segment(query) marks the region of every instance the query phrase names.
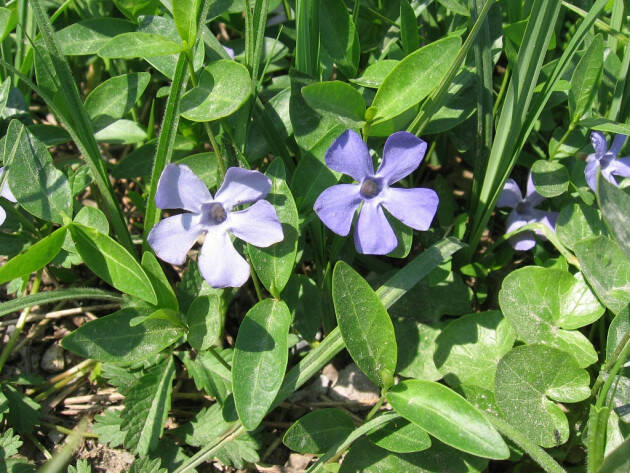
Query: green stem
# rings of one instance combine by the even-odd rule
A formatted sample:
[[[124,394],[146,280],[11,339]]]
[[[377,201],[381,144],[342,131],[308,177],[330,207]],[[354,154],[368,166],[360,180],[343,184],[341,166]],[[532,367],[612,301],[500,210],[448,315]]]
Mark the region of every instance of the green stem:
[[[571,122],[568,127],[566,131],[557,143],[554,149],[554,153],[549,156],[549,160],[553,160],[554,159],[557,152],[564,143],[570,134],[575,128],[576,126],[576,122]]]
[[[229,371],[231,371],[232,368],[227,362],[213,347],[208,347],[208,351],[217,361]]]
[[[598,395],[596,403],[596,407],[601,408],[606,400],[609,390],[616,376],[623,366],[630,355],[630,341],[628,338],[630,334],[629,332],[624,338],[626,342],[622,346],[621,342],[618,346],[617,349],[621,346],[623,347],[616,358],[611,357],[611,360],[615,360],[613,367],[608,374],[608,376],[602,387],[601,391]],[[617,353],[618,349],[614,351]]]
[[[566,470],[559,464],[544,450],[533,442],[519,430],[493,414],[485,412],[488,419],[500,433],[507,437],[522,449],[526,453],[544,470],[548,473],[566,473]]]
[[[32,308],[29,306],[22,311],[16,323],[15,328],[8,342],[4,347],[0,356],[0,374],[3,368],[26,324],[27,318]],[[31,290],[31,295],[36,294],[39,290],[41,282],[41,269],[34,278]]]
[[[511,70],[509,63],[506,68],[498,94],[493,107],[493,116],[496,116],[500,106],[502,103],[507,90],[507,84],[508,86]]]
[[[368,413],[365,418],[365,422],[370,421],[379,410],[385,401],[385,396],[383,393],[377,402]]]

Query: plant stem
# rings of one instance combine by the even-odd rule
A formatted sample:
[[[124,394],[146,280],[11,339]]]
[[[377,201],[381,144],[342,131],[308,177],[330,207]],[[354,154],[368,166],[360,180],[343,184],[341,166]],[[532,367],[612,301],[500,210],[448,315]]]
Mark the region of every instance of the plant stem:
[[[213,347],[208,347],[208,351],[217,361],[229,371],[231,371],[232,367],[225,360]]]
[[[29,306],[22,311],[9,340],[4,347],[0,356],[0,374],[4,366],[25,326],[29,314],[32,308]],[[37,293],[39,290],[41,282],[41,270],[37,272],[33,282],[31,290],[31,295]]]
[[[549,160],[553,160],[554,159],[557,152],[573,130],[574,130],[576,126],[576,122],[571,122],[568,127],[566,131],[555,146],[553,154],[549,155]]]

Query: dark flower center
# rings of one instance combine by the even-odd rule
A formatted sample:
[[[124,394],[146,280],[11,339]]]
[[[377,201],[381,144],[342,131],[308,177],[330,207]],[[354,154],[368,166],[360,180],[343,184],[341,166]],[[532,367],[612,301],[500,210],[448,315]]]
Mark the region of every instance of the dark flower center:
[[[203,205],[202,214],[202,223],[209,225],[217,225],[223,223],[227,218],[227,213],[221,203],[215,202],[212,203],[206,204]]]
[[[521,201],[516,207],[516,212],[520,214],[526,214],[530,213],[531,209],[531,205],[530,203],[526,201]]]
[[[360,189],[360,193],[363,197],[368,198],[372,198],[376,196],[380,192],[381,188],[381,184],[376,180],[371,178],[367,178],[363,180]]]

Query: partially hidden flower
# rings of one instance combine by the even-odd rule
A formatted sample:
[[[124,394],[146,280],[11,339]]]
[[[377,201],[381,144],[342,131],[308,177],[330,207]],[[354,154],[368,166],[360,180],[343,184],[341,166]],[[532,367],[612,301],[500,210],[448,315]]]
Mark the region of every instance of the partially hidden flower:
[[[214,288],[239,287],[246,282],[250,274],[250,267],[243,257],[236,251],[231,241],[230,234],[255,246],[266,247],[283,240],[283,231],[274,208],[267,200],[262,200],[271,189],[271,180],[260,172],[234,167],[228,169],[223,183],[214,197],[200,178],[186,165],[168,164],[159,179],[155,200],[157,207],[163,209],[183,209],[187,212],[163,219],[150,231],[147,240],[157,256],[168,263],[180,265],[184,263],[187,253],[201,236],[206,234],[198,259],[198,265],[203,278]],[[234,210],[238,205],[254,203],[243,210]]]
[[[506,233],[510,233],[530,223],[541,223],[549,227],[552,231],[554,230],[558,214],[557,212],[548,212],[534,208],[545,199],[536,192],[530,171],[528,178],[526,194],[524,198],[517,183],[511,178],[507,180],[503,190],[499,197],[497,204],[498,207],[510,207],[512,210],[508,216],[506,224]],[[516,235],[512,236],[509,240],[514,249],[521,251],[526,251],[534,247],[536,243],[534,232],[529,231],[525,231]],[[544,238],[543,232],[537,231],[535,233]]]
[[[380,255],[389,253],[398,246],[397,238],[385,214],[385,210],[404,224],[414,229],[423,231],[428,229],[435,215],[439,200],[435,190],[424,188],[396,188],[391,186],[414,171],[420,164],[425,154],[427,146],[426,142],[407,132],[397,132],[388,137],[384,147],[382,161],[376,173],[367,146],[360,136],[352,130],[347,130],[335,140],[325,154],[325,162],[329,168],[350,176],[358,182],[354,184],[340,184],[329,187],[320,194],[314,205],[314,210],[325,225],[334,232],[342,236],[349,235],[355,211],[361,205],[354,234],[355,247],[359,253]]]
[[[588,185],[595,193],[596,189],[597,169],[600,168],[602,176],[612,184],[617,186],[618,184],[614,176],[630,177],[630,156],[621,158],[617,157],[623,146],[628,136],[620,134],[616,135],[610,148],[608,148],[605,136],[600,131],[592,131],[590,137],[595,153],[589,154],[587,158],[587,162],[585,170],[585,177]]]
[[[6,178],[4,184],[0,191],[0,196],[3,197],[11,202],[16,203],[17,201],[15,197],[12,193],[8,185]],[[6,218],[6,212],[0,205],[0,225],[3,224]],[[0,167],[0,180],[1,182],[4,170],[3,167]]]

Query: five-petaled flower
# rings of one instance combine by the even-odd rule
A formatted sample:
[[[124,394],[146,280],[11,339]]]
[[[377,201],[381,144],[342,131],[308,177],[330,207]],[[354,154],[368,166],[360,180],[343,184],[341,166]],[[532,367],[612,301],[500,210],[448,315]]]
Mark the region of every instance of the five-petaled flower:
[[[524,198],[517,183],[512,178],[508,179],[500,196],[497,203],[497,207],[508,207],[513,209],[508,216],[506,224],[506,233],[510,233],[530,223],[541,223],[548,226],[553,232],[558,214],[557,212],[548,212],[534,208],[545,199],[536,192],[530,171],[527,183],[527,190]],[[523,232],[513,236],[509,240],[514,249],[521,251],[526,251],[534,247],[536,243],[534,232],[528,231]],[[537,231],[535,233],[544,238],[543,232]]]
[[[0,191],[0,196],[3,197],[11,202],[15,203],[17,201],[10,189],[7,182],[5,177],[5,181]],[[6,212],[0,205],[0,225],[2,225],[6,218]],[[2,180],[3,172],[4,167],[0,167],[0,181]]]
[[[592,131],[590,137],[595,153],[589,154],[587,158],[587,164],[585,170],[585,177],[588,185],[595,193],[596,189],[597,169],[600,168],[602,176],[615,186],[618,185],[614,175],[625,177],[630,177],[630,156],[622,158],[617,157],[623,146],[628,136],[620,134],[616,135],[610,148],[608,150],[606,139],[602,133],[598,131]]]
[[[183,209],[189,211],[162,220],[150,231],[147,240],[159,258],[172,264],[183,264],[187,253],[201,235],[206,234],[198,259],[198,266],[203,277],[211,286],[217,288],[242,286],[250,275],[249,265],[235,249],[230,238],[230,233],[251,244],[260,247],[266,247],[283,240],[283,231],[274,208],[268,201],[262,200],[271,189],[271,180],[260,172],[233,167],[228,169],[223,183],[213,198],[203,181],[184,165],[169,164],[164,170],[159,181],[155,199],[157,207],[163,209]],[[244,210],[234,211],[235,206],[255,202]]]
[[[354,233],[355,246],[358,252],[366,254],[387,254],[396,248],[398,244],[397,238],[385,214],[384,209],[407,226],[419,230],[427,230],[435,215],[439,200],[435,190],[424,188],[395,188],[390,186],[413,172],[420,164],[425,154],[427,146],[426,142],[407,132],[398,132],[391,135],[385,143],[381,165],[375,173],[369,150],[360,136],[352,130],[347,130],[335,140],[325,154],[325,162],[329,168],[348,175],[356,180],[358,184],[340,184],[329,187],[320,194],[314,205],[314,210],[325,225],[334,232],[342,236],[349,234],[356,209],[362,204]]]

